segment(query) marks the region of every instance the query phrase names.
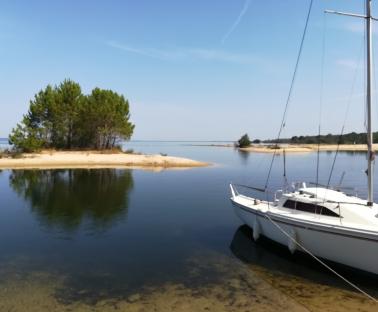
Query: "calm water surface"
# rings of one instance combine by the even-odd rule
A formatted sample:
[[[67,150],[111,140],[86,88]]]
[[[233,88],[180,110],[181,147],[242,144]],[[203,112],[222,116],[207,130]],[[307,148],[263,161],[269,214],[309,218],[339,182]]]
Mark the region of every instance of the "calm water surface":
[[[211,167],[186,170],[168,170],[160,172],[109,169],[93,170],[5,170],[0,173],[0,311],[201,311],[274,311],[279,307],[295,311],[346,311],[352,307],[356,311],[378,311],[376,306],[355,292],[306,256],[290,254],[286,249],[264,239],[254,244],[251,232],[234,214],[229,199],[229,181],[264,186],[271,155],[242,153],[230,148],[194,146],[195,142],[132,142],[125,145],[135,151],[182,156],[213,163]],[[366,195],[364,170],[366,159],[364,154],[344,153],[339,155],[332,180],[336,185],[345,171],[343,185],[358,187],[362,196]],[[287,169],[291,181],[315,181],[316,154],[296,154],[287,156]],[[378,298],[378,279],[340,267],[336,268]],[[334,153],[321,153],[320,180],[326,184]],[[282,158],[278,156],[274,166],[270,186],[274,188],[282,185]]]

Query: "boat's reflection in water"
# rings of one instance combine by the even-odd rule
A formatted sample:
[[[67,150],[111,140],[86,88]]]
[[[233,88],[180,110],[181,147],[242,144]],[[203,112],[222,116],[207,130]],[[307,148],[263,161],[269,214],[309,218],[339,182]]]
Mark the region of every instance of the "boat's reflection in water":
[[[287,248],[262,236],[255,243],[252,237],[253,230],[246,225],[243,225],[238,228],[234,235],[230,248],[233,254],[242,261],[250,265],[252,269],[262,276],[273,280],[277,277],[284,278],[286,282],[291,279],[298,282],[298,278],[303,279],[303,283],[311,283],[325,285],[339,289],[354,290],[342,280],[320,264],[308,255],[301,252],[296,252],[292,255]],[[357,270],[336,263],[326,262],[339,273],[374,297],[378,297],[378,276],[376,275]],[[369,257],[369,255],[360,255],[363,257]]]

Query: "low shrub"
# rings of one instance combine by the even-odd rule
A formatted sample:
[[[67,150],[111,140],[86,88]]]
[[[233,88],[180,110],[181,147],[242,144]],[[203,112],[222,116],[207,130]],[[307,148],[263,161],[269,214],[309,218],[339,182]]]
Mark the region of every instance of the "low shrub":
[[[251,142],[249,138],[248,134],[244,134],[238,141],[238,147],[240,148],[247,147],[251,145]]]

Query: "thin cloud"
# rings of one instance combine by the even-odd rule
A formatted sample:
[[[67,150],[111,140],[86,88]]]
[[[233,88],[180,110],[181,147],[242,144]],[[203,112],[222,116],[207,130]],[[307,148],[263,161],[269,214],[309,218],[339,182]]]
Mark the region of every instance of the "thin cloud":
[[[341,27],[342,29],[355,34],[362,35],[364,34],[366,30],[366,26],[363,20],[357,20],[355,21],[351,21],[342,25]],[[373,36],[377,35],[377,32],[375,24],[373,24],[372,31]]]
[[[359,64],[359,62],[353,59],[338,59],[337,61],[336,59],[336,64],[340,66],[345,68],[354,70],[357,69],[361,69],[363,68],[361,64]]]
[[[197,49],[188,49],[187,51],[188,55],[197,59],[226,62],[234,63],[247,64],[252,64],[257,62],[256,58],[250,55],[237,53],[232,53],[219,50]]]
[[[241,21],[246,12],[247,12],[251,2],[251,0],[246,0],[243,7],[236,20],[225,34],[221,41],[223,45],[225,42],[231,34],[237,27]]]
[[[365,31],[365,26],[363,22],[363,21],[359,22],[350,22],[344,25],[344,29],[350,32],[354,33],[363,34]]]
[[[132,53],[151,58],[154,58],[162,60],[176,60],[181,59],[186,56],[182,54],[177,51],[166,51],[155,49],[149,48],[151,49],[143,48],[137,48],[129,46],[114,41],[110,41],[106,43],[110,47],[114,48],[127,52]]]
[[[198,48],[178,48],[167,50],[148,48],[138,48],[126,45],[114,41],[110,41],[105,44],[110,47],[130,53],[136,54],[142,56],[167,61],[176,61],[195,60],[219,62],[242,64],[256,64],[262,61],[250,54],[234,53],[221,50],[217,50]]]

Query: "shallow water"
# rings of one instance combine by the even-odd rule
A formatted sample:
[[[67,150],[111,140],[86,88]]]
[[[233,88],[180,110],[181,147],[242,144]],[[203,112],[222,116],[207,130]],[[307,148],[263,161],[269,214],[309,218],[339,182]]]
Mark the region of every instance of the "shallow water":
[[[0,174],[0,311],[167,311],[191,311],[195,310],[222,311],[275,311],[280,308],[296,311],[376,311],[377,307],[304,255],[292,255],[285,249],[264,239],[255,244],[251,238],[251,232],[234,214],[229,199],[229,181],[264,186],[271,155],[241,153],[231,148],[192,146],[198,142],[132,142],[125,145],[135,151],[183,156],[214,163],[211,167],[186,170],[169,170],[158,173],[140,170],[3,170]],[[337,185],[345,169],[342,185],[359,187],[361,196],[366,196],[364,171],[366,159],[364,154],[342,153],[338,158],[332,180]],[[316,154],[294,154],[287,157],[288,179],[314,181],[316,173]],[[378,298],[378,278],[336,266],[339,271]],[[334,154],[323,152],[320,156],[320,182],[326,183]],[[282,185],[282,157],[278,156],[273,169],[269,185],[273,188]]]

